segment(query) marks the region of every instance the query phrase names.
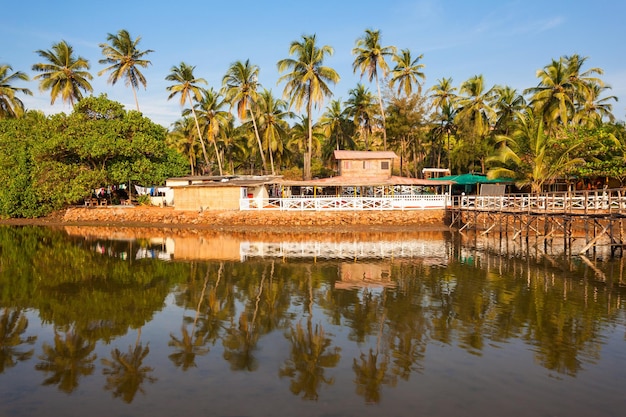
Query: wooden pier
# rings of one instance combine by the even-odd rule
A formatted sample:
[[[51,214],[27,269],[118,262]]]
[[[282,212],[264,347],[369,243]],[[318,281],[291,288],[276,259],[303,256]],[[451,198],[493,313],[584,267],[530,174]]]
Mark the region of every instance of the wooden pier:
[[[496,196],[469,195],[453,196],[449,207],[450,217],[450,226],[460,231],[471,230],[482,235],[498,234],[503,238],[515,240],[522,239],[528,244],[532,240],[535,245],[548,245],[561,240],[563,247],[569,253],[585,254],[599,246],[610,246],[612,256],[618,253],[622,255],[625,244],[624,231],[624,220],[626,216],[626,188],[587,191],[565,192],[554,192],[539,194],[511,194]]]

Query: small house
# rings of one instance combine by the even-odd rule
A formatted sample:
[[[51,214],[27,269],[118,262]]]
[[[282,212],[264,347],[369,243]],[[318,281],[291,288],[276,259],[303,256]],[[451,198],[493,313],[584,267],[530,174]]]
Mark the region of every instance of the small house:
[[[394,152],[390,151],[364,151],[334,150],[334,157],[337,163],[339,176],[346,178],[375,178],[386,179],[391,178],[393,165],[394,160],[398,158]]]

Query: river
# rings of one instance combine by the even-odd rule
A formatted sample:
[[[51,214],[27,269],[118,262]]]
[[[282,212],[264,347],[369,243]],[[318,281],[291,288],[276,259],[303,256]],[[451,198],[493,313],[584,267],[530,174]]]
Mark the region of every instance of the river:
[[[1,226],[0,235],[0,416],[272,416],[614,416],[626,413],[626,284],[624,259],[600,251],[584,256],[570,256],[554,248],[524,246],[516,242],[487,240],[446,231],[401,232],[367,231],[315,233],[253,233],[129,228]]]

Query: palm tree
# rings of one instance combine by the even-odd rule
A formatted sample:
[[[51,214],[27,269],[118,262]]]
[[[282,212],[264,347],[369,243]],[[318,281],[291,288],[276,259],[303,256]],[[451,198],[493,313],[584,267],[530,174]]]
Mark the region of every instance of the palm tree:
[[[259,127],[265,148],[267,149],[270,160],[272,175],[275,175],[274,157],[274,153],[282,154],[283,150],[283,140],[288,136],[289,126],[285,118],[293,116],[287,109],[288,105],[286,101],[274,98],[271,91],[265,89],[260,93],[258,102],[259,114]]]
[[[474,159],[479,158],[481,165],[481,172],[484,172],[484,145],[483,141],[490,131],[492,121],[495,120],[495,110],[490,106],[492,95],[492,89],[485,91],[484,79],[482,75],[476,75],[461,84],[460,91],[464,96],[460,98],[458,103],[459,109],[457,116],[459,126],[469,138],[469,163],[472,164]]]
[[[452,78],[441,78],[430,90],[432,93],[430,97],[432,98],[433,106],[436,108],[442,109],[446,105],[450,105],[454,104],[458,96],[455,94],[456,88],[452,86]]]
[[[353,125],[350,120],[346,109],[344,109],[340,100],[332,100],[326,108],[325,112],[320,119],[320,126],[324,129],[325,135],[329,140],[325,143],[328,145],[324,147],[323,157],[327,161],[331,160],[332,154],[334,150],[347,149],[355,149],[355,144],[351,134]]]
[[[175,66],[171,68],[171,73],[164,79],[177,83],[167,87],[166,90],[171,92],[168,98],[168,100],[180,93],[180,105],[184,106],[185,102],[188,101],[194,118],[199,139],[201,144],[206,166],[210,166],[203,138],[201,133],[197,116],[195,110],[193,100],[199,101],[201,98],[201,89],[197,84],[207,84],[203,78],[196,79],[193,73],[195,66],[191,66],[182,61],[179,66]]]
[[[183,155],[187,156],[189,160],[191,175],[195,175],[196,159],[197,161],[196,155],[199,150],[196,143],[194,130],[195,128],[193,119],[189,117],[185,117],[174,122],[172,130],[168,134],[166,139],[167,145],[176,150]]]
[[[0,65],[0,119],[20,117],[24,112],[24,106],[21,100],[16,95],[16,93],[22,93],[28,95],[32,95],[32,92],[28,89],[15,87],[11,85],[15,80],[28,81],[29,79],[28,75],[20,71],[9,73],[12,71],[12,67],[8,65]]]
[[[206,133],[208,138],[213,144],[218,164],[219,172],[220,176],[223,175],[222,158],[217,146],[217,138],[222,130],[229,122],[229,118],[230,114],[226,111],[221,110],[225,103],[217,92],[212,88],[202,90],[202,98],[196,105],[196,113],[203,125],[203,129]]]
[[[515,120],[515,115],[526,107],[526,102],[523,96],[518,94],[517,90],[508,86],[495,86],[493,90],[493,104],[492,106],[496,112],[497,119],[495,125],[495,131],[500,134],[508,135],[510,127],[511,128]]]
[[[231,108],[236,106],[238,118],[243,121],[249,112],[249,114],[253,124],[255,136],[257,141],[264,171],[268,171],[265,157],[256,122],[256,117],[254,113],[254,109],[258,96],[257,89],[261,86],[258,82],[258,76],[260,70],[258,66],[250,64],[249,59],[244,62],[237,61],[230,66],[222,81],[223,86],[222,89],[227,101],[231,103]]]
[[[398,95],[403,90],[407,98],[412,94],[414,85],[418,85],[418,89],[421,93],[421,85],[418,79],[425,80],[425,75],[422,71],[424,64],[418,63],[423,57],[423,53],[413,60],[410,50],[404,48],[400,53],[393,56],[392,60],[397,64],[391,72],[390,88],[394,86],[397,81],[398,85]]]
[[[357,39],[355,48],[351,51],[355,57],[353,64],[353,72],[359,70],[362,76],[367,73],[369,82],[375,79],[378,93],[380,110],[382,118],[383,140],[383,147],[385,151],[387,147],[386,133],[385,114],[383,106],[378,73],[379,67],[384,79],[389,71],[389,67],[385,59],[386,56],[393,57],[396,52],[396,46],[388,46],[384,47],[380,45],[380,31],[376,30],[366,29],[364,36]]]
[[[142,58],[154,50],[149,50],[141,51],[136,49],[142,37],[137,37],[134,41],[127,30],[122,29],[116,34],[108,34],[107,39],[111,44],[103,43],[99,45],[102,49],[102,53],[106,58],[100,60],[98,63],[110,66],[98,72],[98,77],[109,70],[111,73],[107,81],[113,85],[122,78],[126,78],[126,86],[130,85],[132,89],[137,109],[139,112],[139,106],[136,91],[140,83],[145,89],[147,83],[145,77],[137,68],[138,66],[145,68],[152,63],[148,60]]]
[[[573,122],[579,124],[589,127],[600,125],[604,119],[607,119],[612,122],[616,119],[612,113],[612,104],[608,102],[612,100],[616,101],[618,100],[616,96],[609,96],[602,98],[600,98],[604,90],[610,89],[610,87],[594,83],[588,86],[587,90],[583,99],[579,102],[575,116],[573,118]]]
[[[576,54],[571,56],[563,56],[558,60],[553,59],[551,63],[542,69],[537,71],[537,76],[540,80],[537,87],[526,89],[523,94],[532,94],[530,105],[543,116],[545,125],[551,133],[558,124],[566,125],[575,115],[577,102],[587,96],[590,86],[594,84],[603,86],[603,82],[592,74],[602,74],[603,70],[595,67],[581,73],[582,66],[587,59]]]
[[[452,105],[447,103],[442,106],[440,113],[435,116],[435,122],[439,123],[430,131],[434,138],[441,138],[444,134],[446,137],[446,143],[447,153],[450,154],[450,137],[456,134],[458,127],[455,122],[457,111]],[[437,167],[440,167],[440,153],[439,151]]]
[[[323,104],[324,97],[330,97],[332,93],[327,83],[336,84],[340,79],[338,73],[332,68],[323,66],[324,57],[334,54],[334,49],[327,45],[320,47],[316,46],[316,35],[303,35],[300,41],[292,41],[289,50],[289,55],[294,57],[278,61],[278,71],[281,73],[288,70],[290,71],[279,78],[278,82],[286,81],[284,92],[284,97],[290,97],[289,107],[295,106],[297,112],[306,104],[306,116],[308,123],[307,148],[304,160],[304,179],[308,180],[312,179],[311,167],[313,132],[312,109]]]
[[[40,80],[40,88],[42,91],[51,90],[51,104],[53,104],[60,94],[63,101],[73,106],[75,101],[80,100],[82,96],[81,90],[85,92],[92,92],[93,89],[89,81],[94,77],[87,71],[90,67],[88,60],[79,56],[75,58],[73,48],[65,40],[52,45],[52,50],[37,50],[36,53],[47,61],[46,63],[37,63],[32,66],[32,70],[41,73],[32,78]]]
[[[349,98],[345,101],[346,109],[346,113],[352,118],[353,122],[359,133],[359,135],[363,141],[366,150],[369,150],[370,144],[369,138],[372,131],[372,124],[374,117],[375,110],[374,97],[368,89],[363,84],[359,83],[357,86],[349,91]]]
[[[558,140],[545,132],[544,127],[544,121],[541,115],[536,116],[533,111],[528,111],[517,116],[517,125],[512,137],[500,136],[496,139],[506,144],[498,148],[497,153],[488,160],[510,165],[509,167],[503,166],[491,169],[488,173],[488,177],[493,178],[508,177],[517,178],[516,184],[521,187],[530,186],[533,193],[541,192],[544,184],[566,173],[568,169],[585,162],[580,158],[571,157],[584,142],[578,142],[567,149],[554,150]]]

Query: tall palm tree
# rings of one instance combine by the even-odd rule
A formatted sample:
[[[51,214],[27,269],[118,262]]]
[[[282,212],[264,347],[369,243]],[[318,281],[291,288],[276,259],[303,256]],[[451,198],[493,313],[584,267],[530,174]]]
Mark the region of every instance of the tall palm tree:
[[[370,137],[372,130],[373,122],[375,118],[375,110],[374,97],[372,94],[363,84],[359,83],[357,86],[349,91],[349,98],[345,101],[346,109],[346,113],[351,117],[356,128],[365,146],[365,150],[369,150],[370,146]]]
[[[326,161],[331,161],[333,150],[348,149],[355,149],[355,144],[351,134],[352,128],[352,124],[349,118],[347,111],[343,106],[340,100],[332,100],[327,107],[320,120],[320,126],[324,129],[325,135],[328,139],[327,144],[324,148],[323,156]]]
[[[612,104],[609,102],[618,100],[616,96],[608,96],[600,98],[604,90],[610,89],[611,87],[593,83],[588,86],[584,96],[577,105],[577,111],[573,118],[573,122],[579,124],[589,127],[600,125],[605,118],[612,122],[616,119],[612,113]]]
[[[196,155],[199,150],[196,141],[194,132],[195,128],[193,118],[185,117],[174,122],[172,129],[168,134],[166,140],[167,145],[182,154],[187,156],[189,160],[191,175],[195,175],[196,159],[197,161]]]
[[[575,115],[577,103],[582,98],[583,102],[589,91],[589,86],[593,84],[604,85],[602,81],[592,74],[603,74],[603,70],[599,68],[594,68],[581,72],[582,67],[587,59],[576,54],[571,56],[562,56],[557,60],[553,59],[551,63],[536,72],[540,83],[535,87],[526,89],[523,94],[531,94],[530,105],[543,116],[546,127],[550,132],[554,131],[559,124],[566,125],[572,120]]]
[[[170,92],[168,100],[180,93],[180,105],[184,106],[185,102],[188,101],[194,118],[199,139],[201,144],[206,166],[209,167],[209,160],[207,155],[206,148],[200,129],[198,119],[196,114],[193,100],[200,101],[202,96],[201,89],[197,84],[208,84],[203,78],[195,78],[193,72],[196,66],[191,66],[182,61],[179,66],[175,66],[170,69],[171,73],[165,77],[166,80],[176,82],[165,89]]]
[[[585,163],[583,159],[573,157],[577,150],[585,142],[578,142],[566,149],[553,150],[558,138],[549,135],[544,129],[544,121],[541,115],[535,115],[533,111],[527,111],[517,116],[517,123],[515,131],[510,137],[501,136],[496,139],[505,142],[505,146],[499,147],[497,153],[488,159],[506,165],[491,169],[488,174],[489,178],[509,177],[516,178],[516,184],[521,187],[530,186],[533,193],[541,192],[544,184],[564,174],[569,169],[579,164]]]
[[[223,86],[222,91],[227,101],[231,103],[231,108],[236,107],[238,116],[241,121],[245,120],[248,112],[252,121],[264,171],[267,171],[267,166],[262,144],[260,138],[254,112],[256,103],[258,96],[258,89],[260,85],[258,81],[258,77],[260,69],[257,65],[251,65],[248,59],[245,62],[237,61],[230,66],[222,81]]]
[[[482,75],[476,75],[461,84],[460,91],[463,95],[458,101],[459,109],[457,116],[459,126],[469,140],[468,145],[469,145],[470,159],[470,164],[474,158],[479,158],[481,165],[481,172],[484,172],[484,145],[483,141],[489,134],[492,122],[495,120],[495,111],[490,104],[492,99],[493,89],[485,90],[485,83]]]
[[[492,107],[496,112],[495,132],[499,134],[509,135],[509,131],[512,127],[515,120],[515,115],[526,107],[526,102],[523,96],[518,93],[517,90],[508,86],[498,86],[493,87]]]
[[[265,149],[267,149],[270,160],[272,175],[275,175],[274,153],[282,154],[283,150],[283,140],[288,136],[289,126],[285,119],[293,115],[287,110],[288,106],[287,102],[281,99],[276,99],[270,90],[265,89],[260,93],[258,102],[259,114],[259,126]]]
[[[93,89],[89,81],[94,77],[87,71],[90,67],[88,60],[80,56],[75,57],[73,48],[66,41],[62,41],[52,45],[51,50],[37,50],[36,53],[48,62],[38,63],[33,65],[32,70],[41,73],[32,78],[40,80],[40,87],[41,91],[50,90],[51,94],[51,105],[60,95],[62,100],[71,106],[83,97],[81,90],[85,92],[92,92]]]
[[[8,65],[0,65],[0,119],[20,117],[24,112],[24,107],[23,103],[16,95],[16,93],[20,93],[28,95],[32,95],[32,92],[26,88],[19,88],[12,85],[13,81],[28,81],[29,79],[28,75],[20,71],[18,71],[11,73],[12,67]]]
[[[425,66],[418,61],[423,58],[423,54],[420,54],[417,58],[413,59],[409,49],[403,49],[397,54],[393,55],[392,60],[397,64],[391,72],[391,78],[389,83],[392,89],[397,82],[398,84],[398,95],[403,90],[407,98],[412,94],[414,85],[418,85],[418,91],[421,91],[421,85],[418,79],[425,80],[425,75],[422,71]]]
[[[432,102],[434,107],[441,109],[445,106],[454,104],[457,98],[456,92],[456,87],[453,87],[452,82],[452,78],[442,78],[430,89]]]
[[[457,111],[452,105],[445,103],[439,113],[435,115],[435,122],[438,123],[431,131],[432,137],[439,139],[445,135],[446,139],[446,145],[447,153],[450,154],[450,139],[452,135],[455,135],[458,127],[455,122]],[[438,162],[437,167],[439,167],[440,159],[440,154],[438,154]]]
[[[321,106],[325,97],[330,97],[332,93],[328,85],[329,83],[336,84],[340,79],[338,73],[332,68],[323,66],[324,58],[334,53],[334,49],[327,45],[318,47],[316,43],[316,35],[303,35],[301,40],[292,42],[289,49],[289,55],[295,57],[280,60],[277,64],[279,72],[290,71],[280,77],[278,82],[286,81],[284,96],[290,98],[290,109],[293,105],[299,111],[306,104],[308,126],[307,145],[304,161],[304,179],[308,180],[312,178],[311,167],[313,132],[312,111],[314,106]]]
[[[116,34],[108,34],[107,39],[110,43],[103,43],[99,45],[102,49],[102,53],[106,58],[100,60],[99,64],[109,65],[108,67],[98,72],[98,76],[110,71],[108,82],[113,85],[122,78],[126,78],[126,86],[131,86],[133,93],[137,109],[139,111],[139,107],[136,90],[141,83],[145,89],[147,83],[145,77],[136,67],[146,68],[151,62],[142,58],[153,51],[151,50],[140,51],[137,47],[141,39],[141,36],[133,40],[127,30],[123,29]]]
[[[366,29],[364,36],[357,39],[355,48],[351,51],[355,57],[353,64],[353,72],[359,70],[362,76],[367,73],[369,82],[376,81],[380,110],[382,118],[383,142],[383,147],[385,151],[387,147],[385,117],[379,80],[378,72],[380,67],[381,74],[384,79],[389,71],[389,67],[384,57],[393,57],[396,52],[396,46],[381,46],[380,41],[380,31],[376,30]]]
[[[220,177],[223,173],[222,158],[217,146],[217,138],[222,130],[229,122],[229,118],[230,114],[222,109],[225,103],[219,93],[212,88],[208,89],[203,89],[202,94],[202,98],[196,105],[196,113],[198,116],[208,140],[212,141],[217,160]]]

